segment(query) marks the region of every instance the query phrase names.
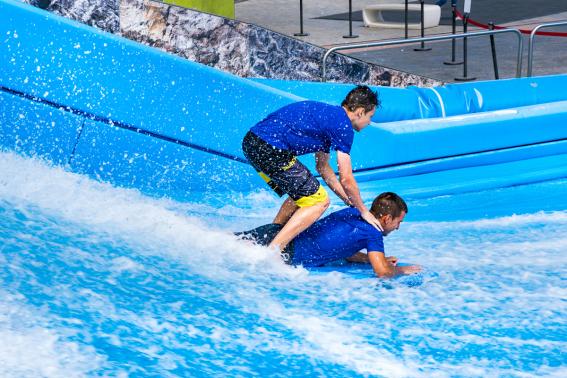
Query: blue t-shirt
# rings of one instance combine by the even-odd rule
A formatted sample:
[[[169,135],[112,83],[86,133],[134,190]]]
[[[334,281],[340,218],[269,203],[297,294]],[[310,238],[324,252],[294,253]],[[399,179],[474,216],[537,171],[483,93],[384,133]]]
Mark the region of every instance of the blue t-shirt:
[[[294,252],[292,264],[307,266],[320,266],[332,261],[349,257],[363,249],[376,252],[384,252],[383,237],[382,233],[364,220],[363,220],[358,209],[352,208],[347,208],[333,213],[317,222],[296,237],[293,242]]]
[[[354,131],[351,123],[345,111],[342,107],[314,101],[304,101],[290,104],[270,114],[263,120],[251,128],[252,132],[265,141],[278,148],[292,152],[297,156],[321,151],[329,153],[331,149],[340,151],[349,154],[351,149],[354,137]]]

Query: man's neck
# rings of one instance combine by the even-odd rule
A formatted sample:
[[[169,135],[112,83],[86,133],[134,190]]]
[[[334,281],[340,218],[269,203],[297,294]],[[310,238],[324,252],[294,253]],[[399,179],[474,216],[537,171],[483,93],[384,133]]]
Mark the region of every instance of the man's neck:
[[[342,106],[343,110],[345,111],[347,116],[352,124],[353,124],[356,117],[355,113],[350,111],[344,106]]]

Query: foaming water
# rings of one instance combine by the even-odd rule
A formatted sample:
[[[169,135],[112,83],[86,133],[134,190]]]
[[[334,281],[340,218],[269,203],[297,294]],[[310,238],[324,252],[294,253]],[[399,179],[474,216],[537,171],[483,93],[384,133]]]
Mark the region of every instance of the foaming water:
[[[314,272],[286,266],[271,251],[237,241],[230,233],[269,221],[279,202],[266,192],[228,198],[224,203],[190,204],[145,197],[136,191],[118,188],[8,153],[0,153],[0,315],[0,376],[226,376],[425,376],[566,376],[564,352],[567,333],[565,325],[567,212],[539,213],[463,222],[409,222],[385,240],[388,254],[397,255],[402,261],[421,264],[430,272],[420,287],[410,287],[396,281],[383,285],[367,271],[355,276],[345,272]]]

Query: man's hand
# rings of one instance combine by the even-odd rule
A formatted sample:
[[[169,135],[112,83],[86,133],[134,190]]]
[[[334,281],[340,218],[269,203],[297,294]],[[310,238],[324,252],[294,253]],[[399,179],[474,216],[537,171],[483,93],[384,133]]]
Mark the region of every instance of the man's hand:
[[[384,253],[379,251],[368,251],[367,255],[370,263],[376,275],[381,278],[412,274],[422,271],[422,267],[418,265],[404,266],[397,266],[392,263],[394,260],[397,265],[397,258],[393,257],[385,257]]]
[[[412,265],[410,266],[403,266],[397,267],[395,268],[398,274],[404,274],[406,275],[418,273],[422,271],[422,267],[418,265]]]
[[[368,210],[362,213],[361,212],[361,217],[367,222],[380,231],[383,231],[383,227],[375,216]]]
[[[396,266],[398,261],[398,258],[394,256],[390,256],[386,257],[386,259],[391,265]]]

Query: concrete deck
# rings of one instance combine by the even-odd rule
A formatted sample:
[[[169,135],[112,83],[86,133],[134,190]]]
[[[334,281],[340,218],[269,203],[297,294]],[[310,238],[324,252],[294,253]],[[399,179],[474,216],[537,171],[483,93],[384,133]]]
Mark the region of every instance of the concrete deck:
[[[360,12],[365,5],[376,3],[376,0],[353,0],[353,15],[352,32],[359,38],[348,39],[342,37],[349,34],[349,22],[345,14],[348,10],[348,1],[326,0],[311,1],[305,0],[303,4],[304,17],[303,30],[310,35],[303,37],[294,37],[326,48],[348,44],[404,38],[404,29],[365,28],[360,17]],[[358,59],[440,80],[446,82],[454,82],[455,78],[463,76],[463,66],[449,66],[442,63],[451,59],[451,42],[427,43],[432,51],[413,51],[414,45],[403,45],[385,48],[371,48],[341,52]],[[538,24],[550,22],[567,21],[567,1],[561,0],[541,1],[509,0],[502,4],[488,0],[473,0],[471,14],[471,18],[485,24],[492,20],[498,25],[524,29],[531,29]],[[241,0],[235,4],[237,20],[259,25],[292,37],[300,31],[299,16],[299,0]],[[533,75],[541,75],[567,73],[567,37],[538,37],[535,42]],[[483,80],[494,80],[494,72],[489,37],[481,37],[468,40],[468,76]],[[515,77],[517,52],[516,45],[517,37],[510,35],[496,36],[496,48],[500,78]],[[446,3],[442,8],[442,18],[440,26],[425,30],[425,35],[430,36],[450,33],[450,6]],[[525,76],[527,64],[527,45],[528,35],[524,35],[523,75]],[[462,40],[457,43],[457,59],[462,61]],[[420,37],[420,30],[409,30],[409,37]],[[567,32],[567,26],[544,30]],[[469,31],[484,30],[469,26]],[[459,24],[457,32],[462,32],[462,28]],[[536,16],[531,18],[525,18],[528,14]],[[478,14],[479,19],[475,18],[475,8]],[[433,4],[434,0],[429,0],[425,3]],[[499,19],[507,22],[500,23]]]

